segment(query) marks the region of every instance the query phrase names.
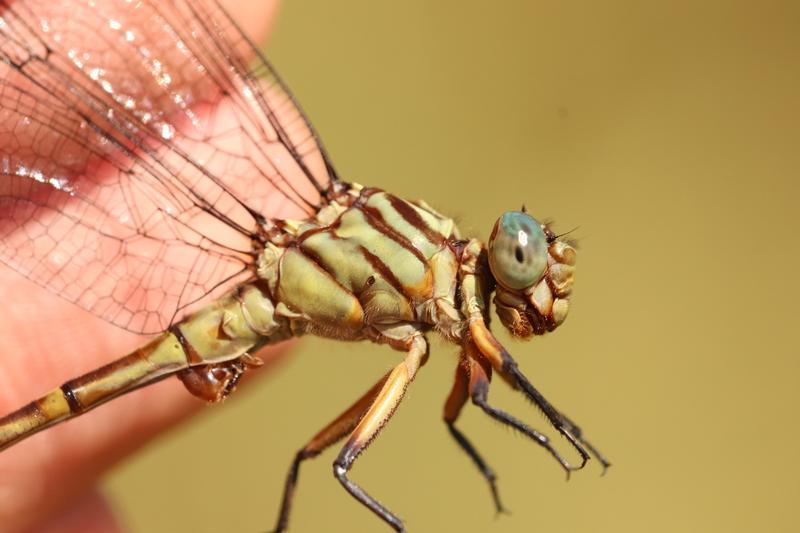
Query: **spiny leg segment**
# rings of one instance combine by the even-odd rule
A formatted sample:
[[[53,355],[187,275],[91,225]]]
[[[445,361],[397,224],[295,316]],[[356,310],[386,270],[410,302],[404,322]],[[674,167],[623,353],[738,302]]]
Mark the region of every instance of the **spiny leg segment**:
[[[444,412],[444,419],[452,436],[473,461],[489,484],[494,503],[498,513],[505,511],[500,499],[496,483],[496,475],[470,442],[455,426],[455,422],[468,398],[492,418],[519,431],[547,450],[561,465],[567,473],[582,468],[586,462],[585,458],[579,466],[572,466],[553,448],[548,437],[505,412],[488,404],[488,392],[493,368],[490,362],[474,343],[468,341],[464,347],[464,351],[457,367],[453,386],[446,402]],[[564,416],[566,429],[579,439],[581,443],[585,442],[580,436],[580,429]],[[605,468],[609,463],[589,444],[588,449],[598,458]],[[502,375],[514,385],[509,375]]]
[[[470,367],[471,361],[463,354],[456,369],[455,381],[445,404],[444,413],[444,420],[451,435],[462,449],[472,460],[488,483],[497,513],[507,512],[500,499],[496,481],[496,475],[465,435],[455,427],[455,423],[470,394]],[[491,377],[491,368],[487,377]]]
[[[454,425],[468,397],[487,414],[496,420],[519,431],[547,450],[564,468],[568,477],[571,471],[583,468],[588,457],[581,453],[583,460],[579,466],[572,466],[553,448],[548,437],[525,424],[509,414],[488,404],[488,392],[493,368],[490,362],[472,342],[467,342],[456,370],[454,383],[445,405],[444,419],[453,438],[473,461],[489,485],[497,513],[506,512],[499,497],[495,474],[471,443]],[[559,413],[548,402],[547,405],[563,419],[564,430],[574,435],[576,440],[587,447],[590,453],[600,461],[604,470],[611,465],[601,453],[582,437],[580,429],[565,416]],[[527,380],[522,377],[539,397],[546,402]],[[510,380],[509,374],[502,376],[514,386],[515,382]],[[579,450],[583,449],[575,441],[569,440]]]
[[[357,485],[348,479],[346,475],[359,455],[374,439],[395,411],[419,368],[426,362],[428,351],[427,341],[418,334],[410,339],[407,354],[404,360],[393,369],[377,397],[355,429],[334,462],[334,474],[349,493],[385,521],[397,531],[405,531],[401,520],[384,507]]]
[[[428,346],[421,334],[416,333],[401,341],[380,340],[407,351],[405,358],[348,409],[322,430],[297,454],[287,477],[281,512],[276,530],[285,532],[300,464],[304,459],[314,457],[350,432],[350,437],[342,448],[333,465],[334,475],[351,495],[377,515],[395,530],[401,532],[405,531],[402,521],[355,483],[348,479],[347,474],[357,458],[372,442],[394,413],[419,368],[427,361]]]
[[[593,456],[599,461],[603,469],[601,475],[604,475],[606,471],[612,464],[599,450],[584,437],[581,428],[578,426],[561,411],[561,415],[567,429],[589,452]]]
[[[469,390],[472,401],[488,415],[498,421],[513,428],[525,435],[544,448],[555,458],[564,469],[568,476],[571,471],[582,468],[585,461],[579,466],[573,466],[554,449],[548,437],[507,413],[490,405],[488,401],[488,395],[491,368],[472,343],[465,344],[465,350],[470,362],[469,370],[470,374]]]
[[[296,454],[288,473],[286,480],[279,518],[274,533],[286,532],[294,494],[297,486],[297,481],[301,462],[317,456],[330,446],[334,444],[352,432],[364,414],[370,406],[388,379],[390,373],[387,373],[360,398],[356,402],[320,431]]]
[[[494,337],[482,321],[473,321],[470,325],[470,331],[475,343],[473,352],[478,357],[482,356],[490,363],[492,368],[516,389],[521,390],[529,400],[539,407],[545,416],[559,433],[563,435],[578,452],[581,457],[580,465],[573,467],[560,460],[567,471],[568,477],[570,471],[583,468],[590,457],[590,453],[600,462],[604,471],[612,464],[589,441],[584,438],[581,429],[568,418],[560,412],[538,391],[521,371],[516,362],[511,356]]]
[[[520,371],[516,362],[500,343],[495,338],[487,327],[486,320],[489,289],[486,276],[480,274],[488,267],[482,259],[484,251],[483,245],[473,239],[467,245],[459,268],[460,288],[463,312],[469,323],[469,336],[464,345],[468,357],[477,363],[486,363],[515,389],[522,391],[543,413],[560,434],[566,438],[581,457],[581,463],[574,467],[561,458],[551,447],[546,437],[526,426],[506,413],[492,407],[487,403],[488,387],[488,373],[485,385],[479,380],[471,380],[470,392],[473,402],[494,418],[521,431],[547,448],[566,470],[568,478],[570,472],[584,467],[591,454],[596,457],[605,469],[610,465],[609,461],[592,445],[583,436],[580,428],[557,410],[544,397]],[[476,364],[470,367],[477,369]]]

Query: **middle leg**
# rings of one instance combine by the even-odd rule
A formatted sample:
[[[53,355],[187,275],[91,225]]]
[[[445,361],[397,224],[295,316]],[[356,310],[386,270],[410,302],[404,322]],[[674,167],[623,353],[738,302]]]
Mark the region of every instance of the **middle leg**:
[[[559,411],[541,394],[521,371],[516,362],[495,338],[481,320],[473,320],[470,324],[470,331],[477,350],[480,354],[503,379],[515,388],[522,391],[529,400],[539,407],[544,415],[560,434],[564,436],[581,457],[581,464],[572,469],[583,468],[591,454],[598,460],[605,471],[611,464],[605,456],[585,438],[580,427]]]
[[[280,513],[274,533],[280,533],[286,531],[298,477],[300,464],[304,460],[318,456],[320,453],[352,432],[361,418],[367,410],[383,387],[389,376],[388,372],[360,398],[351,406],[334,420],[321,430],[300,450],[296,454],[286,478]]]
[[[481,408],[488,415],[498,421],[519,431],[547,450],[561,465],[566,472],[568,479],[571,471],[582,468],[583,464],[576,467],[572,465],[558,453],[547,436],[536,430],[504,411],[494,407],[488,403],[488,394],[492,366],[482,355],[476,346],[469,342],[465,344],[465,352],[469,361],[469,392],[474,404]]]
[[[427,343],[420,333],[415,333],[405,342],[407,351],[406,358],[390,372],[381,389],[343,447],[333,464],[334,474],[347,491],[355,498],[397,531],[401,532],[405,531],[402,521],[355,483],[348,479],[347,474],[356,459],[372,442],[394,413],[419,368],[423,365],[427,357]]]
[[[469,396],[470,372],[470,361],[463,353],[457,367],[454,383],[445,405],[444,412],[444,420],[451,435],[462,449],[472,460],[488,483],[497,513],[507,512],[500,499],[496,481],[496,475],[481,456],[466,436],[456,428],[455,423]],[[491,368],[487,377],[491,379]]]

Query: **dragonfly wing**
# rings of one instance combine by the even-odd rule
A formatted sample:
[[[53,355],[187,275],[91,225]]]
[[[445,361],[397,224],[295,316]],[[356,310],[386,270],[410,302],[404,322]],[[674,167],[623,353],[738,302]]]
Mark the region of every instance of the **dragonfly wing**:
[[[306,217],[320,207],[334,172],[314,132],[275,73],[216,3],[204,1],[181,2],[113,1],[106,2],[34,0],[0,5],[0,260],[42,286],[122,328],[139,333],[155,333],[241,279],[251,276],[260,218]]]

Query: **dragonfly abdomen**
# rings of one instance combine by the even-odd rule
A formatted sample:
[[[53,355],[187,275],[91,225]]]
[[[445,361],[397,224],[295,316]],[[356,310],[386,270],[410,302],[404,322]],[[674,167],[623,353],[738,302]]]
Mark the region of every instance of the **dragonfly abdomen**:
[[[186,357],[175,335],[166,332],[156,339],[126,356],[86,374],[71,380],[38,399],[0,419],[0,450],[59,422],[81,414],[119,395],[155,381],[178,370],[186,367]]]
[[[271,299],[258,285],[245,284],[233,292],[178,323],[146,345],[121,358],[93,371],[73,379],[36,400],[0,419],[0,450],[57,423],[81,414],[98,406],[113,398],[177,373],[190,391],[206,400],[218,400],[231,390],[246,367],[256,365],[258,361],[247,353],[265,344],[276,342],[292,335],[288,322],[276,317]],[[215,367],[229,372],[230,378],[227,382],[213,383]],[[241,359],[242,365],[230,364]]]

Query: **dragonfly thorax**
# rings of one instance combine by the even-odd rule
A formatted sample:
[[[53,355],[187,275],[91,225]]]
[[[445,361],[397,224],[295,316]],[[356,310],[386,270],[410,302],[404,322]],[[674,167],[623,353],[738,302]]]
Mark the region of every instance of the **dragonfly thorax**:
[[[458,269],[457,230],[452,220],[439,214],[422,202],[409,202],[378,189],[368,189],[354,186],[321,210],[316,217],[303,221],[282,221],[284,235],[267,246],[259,262],[259,276],[267,281],[271,292],[278,301],[276,311],[295,323],[294,329],[342,339],[369,338],[370,327],[382,329],[403,324],[443,327],[449,335],[461,317],[455,306],[456,277]]]

